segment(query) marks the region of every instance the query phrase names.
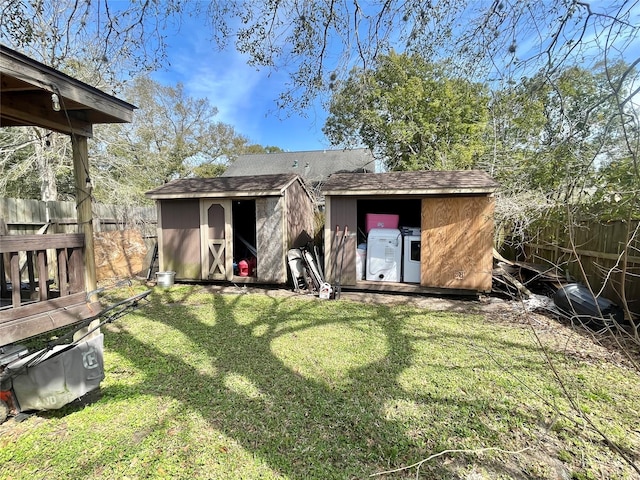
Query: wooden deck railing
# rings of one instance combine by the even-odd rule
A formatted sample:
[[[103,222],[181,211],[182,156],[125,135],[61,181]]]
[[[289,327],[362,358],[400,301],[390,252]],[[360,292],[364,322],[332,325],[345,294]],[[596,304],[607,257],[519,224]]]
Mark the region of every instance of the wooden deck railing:
[[[84,238],[83,234],[48,234],[44,235],[12,235],[0,236],[0,346],[17,341],[77,322],[90,316],[98,308],[97,304],[91,304],[87,301],[85,287]]]

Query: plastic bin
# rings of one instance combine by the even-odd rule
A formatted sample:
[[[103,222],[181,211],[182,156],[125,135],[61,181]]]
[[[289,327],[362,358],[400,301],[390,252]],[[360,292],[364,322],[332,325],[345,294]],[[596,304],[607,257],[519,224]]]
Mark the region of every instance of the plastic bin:
[[[365,221],[366,231],[367,235],[373,228],[382,229],[397,229],[399,222],[399,215],[391,214],[378,214],[368,213],[365,217]]]

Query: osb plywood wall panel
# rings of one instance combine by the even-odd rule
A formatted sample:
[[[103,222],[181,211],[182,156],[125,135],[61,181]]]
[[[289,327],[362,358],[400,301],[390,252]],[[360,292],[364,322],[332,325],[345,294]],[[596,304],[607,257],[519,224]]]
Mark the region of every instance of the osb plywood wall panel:
[[[257,276],[260,281],[270,283],[286,283],[285,256],[286,258],[283,219],[283,197],[265,197],[256,199],[256,220]]]
[[[176,278],[183,279],[200,279],[201,275],[200,238],[200,208],[198,199],[190,199],[188,200],[168,200],[162,201],[161,211],[162,217],[162,243],[163,263],[162,268],[167,271],[176,271]]]
[[[421,273],[421,285],[427,287],[466,289],[481,291],[490,291],[492,280],[492,243],[494,199],[490,197],[447,197],[445,198],[426,198],[422,200]]]
[[[98,281],[113,279],[131,278],[139,274],[143,271],[145,258],[148,250],[140,231],[134,230],[122,230],[118,231],[100,232],[95,234],[95,253],[97,276]]]
[[[314,217],[313,204],[300,183],[296,181],[287,189],[286,193],[287,217],[286,215],[287,231],[287,248],[303,246],[313,239],[314,235]]]

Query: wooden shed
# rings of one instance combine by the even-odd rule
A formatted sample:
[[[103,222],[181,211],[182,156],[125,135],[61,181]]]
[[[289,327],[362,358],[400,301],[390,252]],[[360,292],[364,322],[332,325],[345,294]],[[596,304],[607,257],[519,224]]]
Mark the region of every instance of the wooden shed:
[[[481,171],[428,171],[357,174],[336,174],[330,177],[323,190],[326,205],[325,242],[325,270],[328,278],[335,282],[337,278],[338,265],[342,264],[341,284],[350,288],[409,292],[468,293],[490,292],[492,283],[492,268],[494,193],[499,186],[489,175]],[[395,218],[401,235],[395,243],[402,242],[406,235],[415,235],[417,250],[413,252],[417,272],[409,281],[404,269],[409,267],[409,247],[403,245],[398,278],[393,281],[368,279],[367,261],[372,254],[371,245],[367,245],[371,218]],[[336,251],[346,225],[349,233],[345,241],[344,258],[336,259]],[[389,257],[381,261],[395,261]]]
[[[314,205],[302,179],[294,174],[274,174],[237,177],[193,178],[175,180],[146,193],[148,197],[156,200],[158,224],[159,267],[161,271],[174,271],[176,280],[193,281],[221,280],[252,283],[281,284],[287,282],[286,254],[288,249],[306,244],[314,235]],[[251,263],[249,274],[238,268],[242,260]]]

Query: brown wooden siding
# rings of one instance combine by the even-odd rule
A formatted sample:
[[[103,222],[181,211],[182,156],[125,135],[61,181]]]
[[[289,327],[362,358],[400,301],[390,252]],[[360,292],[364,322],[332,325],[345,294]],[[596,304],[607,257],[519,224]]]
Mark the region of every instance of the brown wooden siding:
[[[305,190],[299,182],[293,182],[286,192],[286,207],[287,249],[303,246],[314,238],[314,209],[313,204]]]
[[[602,290],[601,295],[621,305],[625,302],[622,296],[622,282],[625,281],[625,297],[632,311],[640,313],[640,237],[634,233],[639,227],[640,221],[636,220],[631,222],[617,221],[602,223],[595,221],[583,221],[574,223],[569,230],[565,225],[554,225],[528,232],[530,238],[534,240],[524,246],[525,261],[550,266],[555,265],[567,271],[578,281],[590,284],[594,291]],[[626,244],[629,244],[626,271],[623,277],[624,259],[622,253]]]
[[[7,234],[37,234],[45,230],[47,234],[56,233],[76,233],[78,229],[78,224],[75,201],[43,201],[28,199],[0,198],[0,219],[4,220],[7,227]],[[92,205],[94,232],[141,228],[156,222],[156,210],[152,207],[127,207],[94,203]]]
[[[166,271],[175,271],[177,279],[199,279],[201,275],[200,220],[199,199],[186,199],[184,200],[172,200],[162,201],[161,215],[163,264],[162,268]]]
[[[263,195],[257,191],[255,197],[249,194],[242,196],[243,202],[255,202],[255,217],[251,216],[250,222],[255,222],[255,245],[257,252],[257,275],[253,277],[234,277],[231,271],[233,228],[250,220],[239,214],[235,219],[215,203],[231,204],[231,198],[220,197],[209,201],[203,191],[203,199],[159,199],[162,242],[161,257],[162,269],[176,271],[176,279],[232,280],[253,283],[287,283],[286,251],[294,244],[302,245],[312,238],[314,221],[314,206],[303,186],[296,180],[289,185],[283,195]],[[218,268],[212,262],[214,258],[209,245],[211,239],[219,240],[226,238],[225,251],[225,272],[217,270],[211,275],[210,268]],[[201,266],[202,258],[208,259],[208,264]],[[201,205],[206,209],[200,212]]]
[[[265,197],[256,200],[256,211],[257,271],[258,280],[267,283],[285,283],[287,278],[285,261],[286,253],[284,245],[284,232],[283,219],[284,199],[280,197]]]
[[[442,197],[426,198],[422,200],[421,242],[422,250],[421,273],[421,285],[425,287],[440,287],[456,289],[467,289],[481,291],[490,291],[492,280],[492,241],[494,201],[493,197]]]
[[[356,285],[356,245],[357,213],[357,198],[331,197],[330,204],[331,211],[328,218],[331,223],[327,227],[330,231],[328,246],[330,244],[330,249],[325,249],[326,255],[325,260],[326,276],[330,282],[336,282],[341,262],[342,264],[342,272],[340,278],[342,285]],[[337,252],[337,247],[344,231],[344,226],[348,226],[349,236],[345,244],[344,257],[343,262],[341,252]],[[336,227],[340,228],[338,238],[336,238]],[[334,265],[338,271],[334,273]]]

